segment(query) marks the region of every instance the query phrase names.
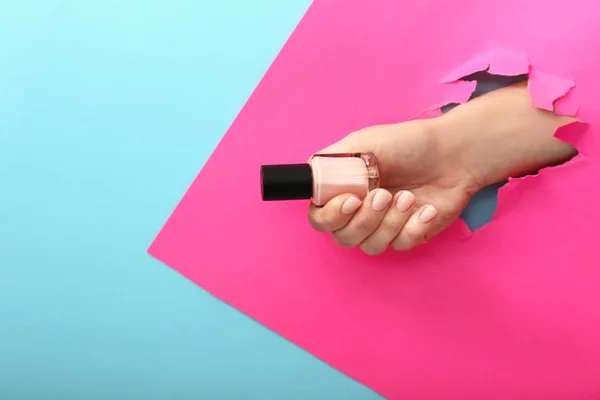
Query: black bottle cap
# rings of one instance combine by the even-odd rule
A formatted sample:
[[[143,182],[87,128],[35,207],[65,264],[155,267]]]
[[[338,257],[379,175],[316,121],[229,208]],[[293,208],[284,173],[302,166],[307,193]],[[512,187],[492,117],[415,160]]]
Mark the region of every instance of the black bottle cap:
[[[290,200],[308,199],[312,198],[313,182],[311,166],[307,163],[303,164],[261,165],[261,183],[262,199],[265,201]]]

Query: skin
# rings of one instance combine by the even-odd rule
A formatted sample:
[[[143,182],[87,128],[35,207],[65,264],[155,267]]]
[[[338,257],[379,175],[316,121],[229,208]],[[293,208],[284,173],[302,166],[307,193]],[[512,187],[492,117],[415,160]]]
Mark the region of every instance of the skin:
[[[373,152],[377,158],[380,174],[380,188],[369,193],[363,201],[347,193],[336,197],[322,207],[310,206],[308,215],[311,226],[318,231],[330,233],[338,245],[348,248],[359,246],[367,255],[381,254],[389,247],[399,251],[408,250],[429,240],[457,219],[473,195],[484,186],[503,181],[509,177],[519,176],[568,161],[578,153],[574,148],[553,136],[559,127],[576,120],[532,107],[525,82],[491,92],[457,107],[445,115],[432,119],[369,127],[353,133],[317,153]]]

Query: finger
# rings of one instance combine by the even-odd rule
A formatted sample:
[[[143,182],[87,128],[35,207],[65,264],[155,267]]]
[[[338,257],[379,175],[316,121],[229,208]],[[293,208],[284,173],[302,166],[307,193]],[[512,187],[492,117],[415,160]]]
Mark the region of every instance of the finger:
[[[316,230],[320,232],[333,232],[342,228],[348,223],[354,214],[362,205],[362,201],[353,195],[347,194],[335,197],[322,207],[318,207],[311,203],[309,207],[309,211],[308,216],[310,225]]]
[[[402,191],[397,193],[392,204],[388,209],[379,226],[376,230],[361,243],[360,247],[362,251],[368,255],[377,255],[383,253],[395,238],[401,231],[411,216],[416,204],[416,197],[410,191]]]
[[[353,247],[357,246],[366,238],[377,229],[383,218],[392,198],[391,193],[384,189],[378,189],[368,194],[362,206],[344,227],[338,230],[334,231],[333,236],[337,244],[343,247]]]
[[[395,250],[407,250],[412,248],[419,244],[425,242],[425,237],[432,228],[438,213],[437,209],[431,205],[425,205],[412,215],[406,223],[400,233],[395,237],[391,243],[391,247]]]

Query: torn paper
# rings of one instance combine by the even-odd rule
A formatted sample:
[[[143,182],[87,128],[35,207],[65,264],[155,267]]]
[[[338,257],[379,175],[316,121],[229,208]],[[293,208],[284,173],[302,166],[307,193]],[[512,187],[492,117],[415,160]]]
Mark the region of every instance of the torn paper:
[[[501,46],[488,45],[486,50],[480,53],[461,64],[448,75],[443,78],[442,82],[446,83],[460,80],[476,72],[485,71],[494,75],[515,76],[529,73],[529,61],[527,57],[524,53],[506,48]]]
[[[555,103],[564,98],[575,85],[574,80],[565,78],[549,73],[531,67],[528,57],[524,53],[499,46],[488,45],[487,50],[462,63],[442,79],[442,83],[472,82],[469,77],[478,72],[485,71],[493,75],[509,76],[528,75],[528,90],[532,99],[532,103],[534,107],[551,111],[555,111]],[[576,116],[578,109],[574,101],[565,101],[560,103],[558,114]],[[430,107],[426,110],[434,109],[436,107]]]
[[[152,245],[150,253],[203,288],[334,367],[390,399],[513,399],[584,399],[600,397],[600,255],[597,242],[600,235],[600,205],[598,141],[580,138],[579,149],[590,161],[562,168],[549,169],[533,179],[526,179],[513,188],[513,201],[506,197],[503,203],[511,208],[467,240],[457,240],[451,231],[412,251],[374,258],[338,247],[324,236],[312,231],[307,222],[305,202],[261,203],[259,192],[259,165],[304,160],[310,153],[338,140],[342,135],[367,126],[406,120],[428,108],[446,101],[446,86],[439,80],[494,42],[527,56],[534,79],[532,94],[543,108],[566,92],[569,104],[595,135],[600,124],[598,62],[595,39],[600,37],[600,4],[597,0],[480,2],[316,0]],[[536,70],[563,79],[537,86]],[[515,57],[507,67],[515,74],[524,68],[524,58]],[[494,58],[488,67],[498,72]],[[464,71],[458,71],[451,78],[457,80]]]
[[[528,88],[532,101],[532,105],[537,108],[554,111],[554,102],[558,99],[566,95],[575,85],[573,80],[559,77],[555,75],[534,69],[533,69],[529,77],[528,84]]]
[[[437,103],[429,106],[424,110],[423,110],[408,119],[423,119],[436,117],[442,114],[441,108],[450,104],[459,104],[467,102],[475,90],[477,85],[477,81],[465,81],[460,80],[452,82],[444,83]]]

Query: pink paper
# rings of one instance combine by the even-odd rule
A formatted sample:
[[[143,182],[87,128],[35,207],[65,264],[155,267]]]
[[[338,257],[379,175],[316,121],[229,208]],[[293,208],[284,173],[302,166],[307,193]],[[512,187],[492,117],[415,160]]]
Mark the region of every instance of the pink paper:
[[[528,90],[532,98],[532,105],[538,108],[553,111],[554,109],[554,101],[566,95],[576,84],[571,80],[562,78],[540,71],[533,69],[529,75],[528,86]]]
[[[533,0],[478,1],[316,0],[305,16],[149,250],[151,254],[223,300],[340,370],[390,399],[600,399],[600,160],[596,138],[600,121],[599,74],[600,3],[596,0],[563,1]],[[525,55],[534,75],[536,71],[576,84],[560,103],[590,125],[572,125],[559,133],[579,147],[584,156],[564,167],[543,170],[538,176],[512,181],[500,194],[500,208],[494,221],[468,237],[460,221],[430,243],[406,254],[390,252],[374,258],[336,247],[329,237],[312,231],[306,221],[306,202],[263,203],[260,199],[259,165],[270,163],[303,162],[313,152],[358,129],[371,125],[403,121],[453,97],[464,98],[465,85],[456,86],[459,93],[440,82],[480,54],[490,54],[490,47]],[[555,82],[549,86],[533,87],[534,102],[547,107],[566,87]],[[520,70],[523,58],[501,56],[500,66]]]
[[[430,106],[408,119],[412,120],[415,119],[421,119],[437,117],[442,114],[441,108],[446,105],[453,103],[463,103],[467,101],[475,90],[477,85],[477,81],[466,81],[458,80],[456,81],[448,82],[441,86],[438,101],[435,105]]]
[[[517,51],[494,45],[489,45],[486,51],[476,55],[471,59],[454,69],[452,73],[448,75],[444,78],[443,82],[450,82],[455,81],[479,71],[487,71],[491,74],[495,75],[514,76],[529,73],[529,61],[526,55]]]

